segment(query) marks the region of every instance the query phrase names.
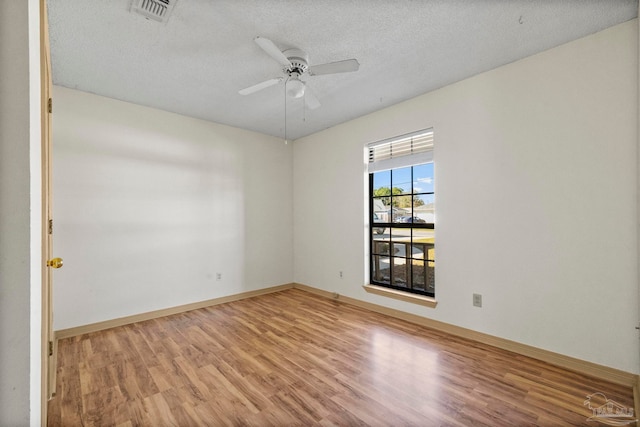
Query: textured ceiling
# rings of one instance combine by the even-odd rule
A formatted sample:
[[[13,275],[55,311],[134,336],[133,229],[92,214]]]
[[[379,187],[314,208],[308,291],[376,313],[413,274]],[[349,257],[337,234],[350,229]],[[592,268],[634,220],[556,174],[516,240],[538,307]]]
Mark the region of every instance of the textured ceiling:
[[[238,90],[283,74],[280,66],[252,41],[257,36],[269,37],[279,48],[298,47],[308,52],[310,65],[357,57],[361,67],[358,72],[307,77],[308,84],[322,105],[314,110],[306,109],[301,99],[287,98],[287,134],[289,139],[296,139],[550,48],[637,17],[638,0],[432,0],[315,0],[311,1],[239,0],[178,0],[167,23],[160,23],[129,12],[131,0],[48,0],[51,49],[54,84],[172,112],[277,136],[284,137],[284,92],[282,83],[243,97]]]

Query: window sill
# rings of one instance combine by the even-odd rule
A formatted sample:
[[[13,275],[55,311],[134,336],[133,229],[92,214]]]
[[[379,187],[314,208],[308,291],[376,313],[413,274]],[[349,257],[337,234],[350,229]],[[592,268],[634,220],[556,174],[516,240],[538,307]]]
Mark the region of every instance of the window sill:
[[[432,308],[435,308],[437,304],[437,300],[435,298],[401,291],[369,284],[367,285],[362,285],[367,292],[387,297],[403,301],[417,304]]]

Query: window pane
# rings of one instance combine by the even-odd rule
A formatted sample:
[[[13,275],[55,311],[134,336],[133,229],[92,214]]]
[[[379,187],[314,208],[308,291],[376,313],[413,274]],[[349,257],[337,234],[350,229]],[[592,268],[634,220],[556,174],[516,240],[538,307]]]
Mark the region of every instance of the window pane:
[[[405,257],[406,255],[406,248],[407,244],[405,243],[394,243],[393,246],[393,256],[401,257]]]
[[[373,280],[377,282],[386,284],[390,284],[390,258],[385,256],[373,255]]]
[[[394,213],[393,211],[394,222],[406,222],[402,219],[412,216],[412,196],[408,195],[398,196],[393,197]]]
[[[408,271],[408,265],[405,258],[395,257],[393,259],[393,285],[401,287],[408,287],[407,279],[409,278]]]
[[[430,265],[433,267],[434,267],[435,261],[435,246],[429,246],[426,255],[428,260],[430,261]]]
[[[412,288],[416,290],[426,291],[426,284],[427,280],[425,272],[425,261],[412,260]]]
[[[375,240],[373,244],[373,252],[374,254],[385,255],[389,255],[389,249],[390,245],[388,241],[387,242],[383,241]]]
[[[421,229],[413,228],[413,243],[428,243],[432,245],[434,244],[434,234],[435,230],[431,229]]]
[[[427,245],[429,245],[430,244],[422,243],[417,243],[413,242],[412,247],[411,258],[418,259],[425,259],[428,249]]]
[[[392,182],[393,194],[412,194],[412,184],[411,171],[412,167],[405,167],[407,168],[394,169],[392,172]]]
[[[394,242],[410,242],[411,238],[411,229],[398,228],[394,228],[392,229],[391,240]]]
[[[435,242],[433,229],[413,229],[413,244],[414,270],[413,272],[414,288],[419,289],[424,285],[424,290],[429,293],[435,293],[435,280],[434,276],[435,266]],[[415,271],[415,263],[420,262],[419,270]],[[423,259],[423,256],[426,261],[416,261],[415,258]],[[419,247],[420,251],[414,249]]]
[[[413,242],[414,246],[419,246],[423,248],[425,260],[423,274],[424,272],[425,290],[429,293],[435,293],[435,279],[434,275],[435,267],[435,246],[434,229],[414,229],[414,235]]]
[[[373,189],[374,191],[373,196],[391,195],[391,170],[377,172],[373,174]]]
[[[418,194],[413,197],[413,215],[419,219],[415,222],[435,223],[435,213],[434,194]]]
[[[422,164],[424,165],[413,166],[413,188],[415,193],[434,192],[434,168],[433,163]]]
[[[435,293],[435,263],[431,261],[427,262],[427,268],[426,272],[427,274],[427,278],[426,291],[431,293]]]
[[[374,222],[391,222],[391,197],[373,197],[373,218]]]

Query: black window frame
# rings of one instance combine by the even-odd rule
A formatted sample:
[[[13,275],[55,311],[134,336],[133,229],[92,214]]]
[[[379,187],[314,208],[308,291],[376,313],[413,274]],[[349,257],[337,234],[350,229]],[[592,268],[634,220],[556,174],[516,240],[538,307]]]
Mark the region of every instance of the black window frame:
[[[371,284],[414,294],[435,297],[435,243],[414,242],[414,230],[435,230],[435,222],[429,223],[409,222],[411,223],[395,222],[392,209],[389,221],[375,220],[374,200],[381,196],[374,196],[374,174],[379,172],[369,172],[369,194],[370,280]],[[411,193],[385,196],[390,198],[389,206],[393,207],[393,198],[411,196],[411,216],[415,217],[414,208],[415,196],[429,195],[435,197],[435,191],[425,192],[416,192],[412,183]],[[398,278],[403,276],[396,271],[395,259],[404,259],[404,275],[406,279],[404,284],[400,284]],[[389,269],[388,280],[379,280],[384,278],[379,267],[380,259],[388,258]],[[411,182],[414,183],[414,167],[433,162],[433,161],[390,169],[391,180],[393,184],[393,171],[411,167]],[[395,241],[393,233],[393,229],[402,230],[410,230],[408,242],[405,235],[402,240]],[[399,256],[391,253],[389,249],[393,247],[395,252],[396,245],[404,245],[404,256]],[[388,240],[376,240],[376,234],[379,238],[381,228],[390,231]],[[413,251],[415,247],[422,248],[423,259],[417,259],[413,257]],[[415,281],[416,276],[422,278],[423,282]],[[422,272],[420,272],[420,262],[422,262]],[[386,252],[383,246],[387,245]]]

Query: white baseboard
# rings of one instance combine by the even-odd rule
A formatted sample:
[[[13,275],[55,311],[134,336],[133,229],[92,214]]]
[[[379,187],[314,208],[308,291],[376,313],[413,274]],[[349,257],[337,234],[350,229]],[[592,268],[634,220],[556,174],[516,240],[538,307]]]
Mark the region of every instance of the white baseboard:
[[[324,297],[390,316],[423,326],[520,354],[564,368],[601,379],[634,388],[634,395],[638,387],[639,376],[635,374],[542,349],[442,322],[341,295],[298,283],[286,284],[203,301],[90,324],[61,330],[55,331],[55,339],[62,339],[161,317],[248,298],[294,288],[298,289]]]
[[[143,321],[185,312],[198,309],[253,297],[293,288],[293,284],[286,284],[281,285],[213,299],[153,311],[109,320],[55,331],[55,339],[57,340],[94,332]]]
[[[423,326],[464,338],[489,345],[549,363],[557,366],[618,384],[633,387],[638,384],[639,376],[635,374],[546,350],[498,337],[446,323],[371,303],[322,290],[306,285],[294,283],[293,287],[327,298],[336,300]]]

